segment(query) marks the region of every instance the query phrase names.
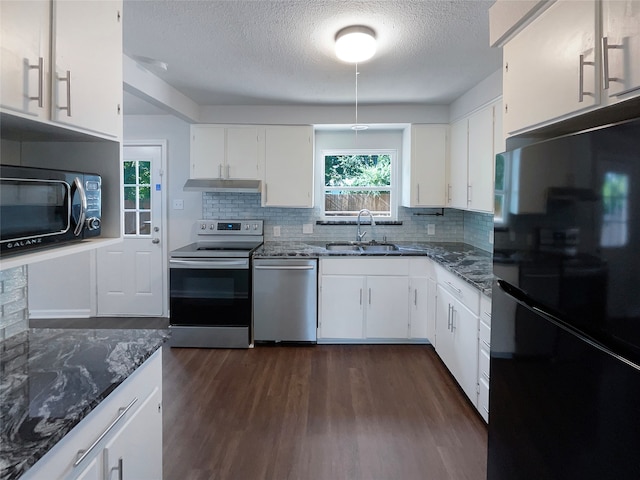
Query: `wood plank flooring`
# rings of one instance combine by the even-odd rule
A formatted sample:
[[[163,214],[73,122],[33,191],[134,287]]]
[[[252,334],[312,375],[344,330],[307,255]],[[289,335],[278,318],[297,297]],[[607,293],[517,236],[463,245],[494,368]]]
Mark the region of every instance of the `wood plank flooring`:
[[[164,480],[326,480],[446,480],[450,479],[479,480],[486,479],[487,428],[452,379],[431,347],[414,345],[319,345],[302,347],[278,346],[239,350],[215,349],[172,349],[164,346]]]

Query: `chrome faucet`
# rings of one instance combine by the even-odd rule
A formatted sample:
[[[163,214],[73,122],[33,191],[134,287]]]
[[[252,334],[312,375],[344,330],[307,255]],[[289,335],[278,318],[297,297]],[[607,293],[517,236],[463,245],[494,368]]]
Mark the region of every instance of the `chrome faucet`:
[[[361,232],[361,217],[363,214],[369,216],[371,220],[370,225],[373,226],[375,225],[374,219],[372,213],[367,209],[361,209],[358,214],[357,219],[357,240],[355,241],[362,241],[367,232]]]

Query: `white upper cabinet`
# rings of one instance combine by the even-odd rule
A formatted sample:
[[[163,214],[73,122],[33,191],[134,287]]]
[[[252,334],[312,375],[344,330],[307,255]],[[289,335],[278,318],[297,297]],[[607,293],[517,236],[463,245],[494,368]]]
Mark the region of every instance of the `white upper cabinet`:
[[[190,178],[195,179],[246,179],[257,180],[259,176],[259,169],[260,129],[256,126],[226,126],[209,124],[191,125],[191,144],[190,157],[191,161]]]
[[[264,176],[262,195],[262,206],[312,208],[313,204],[313,126],[265,126],[265,143]]]
[[[95,134],[118,138],[122,137],[122,32],[122,1],[4,1],[0,2],[2,58],[1,80],[2,84],[1,103],[3,110],[46,122],[52,122]]]
[[[554,3],[529,24],[503,47],[504,68],[503,75],[504,125],[506,134],[513,134],[528,128],[591,108],[600,104],[599,81],[600,63],[597,32],[598,4],[595,0],[585,1],[572,1],[562,0]]]
[[[447,141],[448,125],[412,125],[410,129],[410,155],[403,163],[403,186],[402,205],[406,207],[442,207],[446,205],[446,175],[447,153]]]
[[[53,2],[52,29],[52,120],[91,131],[121,137],[122,73],[122,6],[120,1],[57,1]]]
[[[0,106],[8,111],[17,112],[47,120],[49,114],[50,46],[49,28],[51,3],[47,0],[27,2],[21,1],[4,1],[0,1],[0,47],[1,71]]]
[[[449,170],[448,197],[448,205],[454,208],[492,213],[494,208],[494,185],[495,155],[505,149],[501,131],[501,102],[498,101],[456,122],[451,125],[451,150]]]
[[[604,1],[602,5],[602,47],[603,69],[603,89],[606,95],[611,97],[613,101],[627,97],[633,92],[640,94],[640,1],[618,1]]]
[[[447,198],[449,206],[454,208],[463,209],[467,209],[467,190],[468,168],[468,121],[466,118],[456,122],[451,125],[451,149],[449,169],[449,178]]]

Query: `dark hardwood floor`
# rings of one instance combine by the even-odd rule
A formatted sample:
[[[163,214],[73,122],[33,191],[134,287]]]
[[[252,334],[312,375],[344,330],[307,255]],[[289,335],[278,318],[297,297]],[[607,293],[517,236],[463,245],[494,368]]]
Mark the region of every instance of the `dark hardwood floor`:
[[[282,480],[409,480],[486,479],[487,428],[460,391],[431,347],[412,345],[321,345],[312,347],[270,346],[243,350],[209,349],[172,349],[164,346],[164,480],[250,480],[259,479]]]

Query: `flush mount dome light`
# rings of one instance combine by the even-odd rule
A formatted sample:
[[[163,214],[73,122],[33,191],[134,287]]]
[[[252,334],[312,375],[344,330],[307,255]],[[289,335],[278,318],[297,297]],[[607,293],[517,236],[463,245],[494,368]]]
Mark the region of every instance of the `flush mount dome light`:
[[[336,56],[341,60],[350,63],[356,63],[363,62],[373,57],[376,51],[376,44],[375,33],[371,28],[363,26],[349,26],[341,30],[336,34],[335,43]]]

